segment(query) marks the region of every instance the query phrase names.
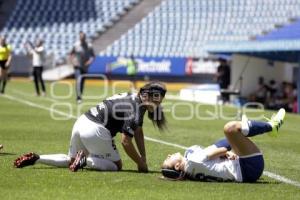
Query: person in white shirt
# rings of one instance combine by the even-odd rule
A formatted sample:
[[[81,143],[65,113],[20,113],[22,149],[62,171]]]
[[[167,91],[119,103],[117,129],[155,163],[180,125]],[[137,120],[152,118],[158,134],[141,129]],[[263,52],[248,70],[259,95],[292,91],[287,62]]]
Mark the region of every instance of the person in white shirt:
[[[163,163],[162,168],[163,177],[178,180],[188,179],[204,181],[225,181],[248,182],[256,182],[262,174],[264,169],[264,161],[262,153],[259,149],[249,138],[250,137],[266,133],[268,133],[272,136],[277,136],[278,130],[283,123],[283,120],[285,115],[285,111],[282,107],[268,122],[249,120],[244,114],[241,121],[232,121],[227,123],[224,127],[224,132],[226,139],[220,140],[213,145],[205,148],[196,145],[188,148],[183,157],[179,152],[168,156]]]
[[[42,94],[42,96],[45,96],[46,92],[45,84],[43,79],[42,76],[43,69],[45,61],[45,50],[43,45],[43,41],[40,39],[38,39],[35,46],[33,46],[30,42],[26,43],[26,48],[27,48],[29,53],[32,57],[33,73],[34,82],[37,96],[40,96],[40,93],[39,84],[41,84]]]

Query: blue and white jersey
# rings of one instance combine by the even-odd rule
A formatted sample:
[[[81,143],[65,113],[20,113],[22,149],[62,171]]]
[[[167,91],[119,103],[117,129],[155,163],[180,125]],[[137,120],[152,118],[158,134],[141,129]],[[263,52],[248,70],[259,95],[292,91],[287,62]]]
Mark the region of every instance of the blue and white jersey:
[[[231,160],[224,158],[220,158],[212,160],[208,160],[206,151],[210,148],[203,149],[199,146],[195,145],[188,148],[185,153],[184,156],[186,160],[186,164],[184,170],[188,177],[198,180],[208,180],[233,181],[242,182],[242,177],[241,170],[239,162],[239,159],[235,160]]]

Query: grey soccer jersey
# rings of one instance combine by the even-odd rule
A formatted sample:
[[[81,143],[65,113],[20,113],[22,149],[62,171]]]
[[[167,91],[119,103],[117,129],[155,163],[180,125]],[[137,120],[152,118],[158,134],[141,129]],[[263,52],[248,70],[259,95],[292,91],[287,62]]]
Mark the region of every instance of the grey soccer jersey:
[[[143,126],[143,119],[146,109],[142,105],[140,98],[135,94],[126,93],[122,93],[113,96],[104,100],[103,102],[92,108],[87,112],[85,114],[89,119],[97,123],[104,125],[111,133],[113,138],[118,132],[124,133],[132,137],[134,135],[134,131],[139,127]]]

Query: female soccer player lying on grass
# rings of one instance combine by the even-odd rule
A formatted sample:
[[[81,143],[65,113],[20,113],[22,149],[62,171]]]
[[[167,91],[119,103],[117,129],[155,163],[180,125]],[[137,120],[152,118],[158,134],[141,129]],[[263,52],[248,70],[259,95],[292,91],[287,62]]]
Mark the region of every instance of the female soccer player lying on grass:
[[[264,167],[264,161],[262,153],[258,148],[248,137],[250,137],[269,132],[272,135],[277,135],[279,127],[282,125],[285,114],[285,109],[281,109],[267,122],[248,120],[244,114],[241,121],[231,121],[224,126],[224,133],[227,139],[223,139],[208,147],[203,149],[198,146],[193,146],[187,149],[183,157],[180,153],[169,155],[163,163],[162,168],[162,173],[164,177],[178,180],[187,179],[207,181],[225,181],[248,182],[254,182],[259,179],[262,174]]]
[[[148,110],[148,117],[152,120],[153,124],[161,130],[165,129],[166,123],[163,111],[160,105],[166,93],[166,89],[164,85],[158,82],[152,82],[143,86],[137,94],[124,93],[112,96],[96,106],[92,108],[87,112],[79,117],[73,127],[69,151],[68,155],[61,154],[45,155],[38,155],[34,153],[28,153],[16,159],[14,163],[15,167],[20,168],[37,163],[61,167],[68,167],[72,171],[76,171],[86,165],[91,168],[103,171],[112,171],[121,170],[122,164],[120,156],[114,142],[113,138],[118,132],[122,132],[121,142],[124,149],[128,155],[137,165],[138,170],[142,172],[147,172],[148,170],[146,159],[146,155],[144,143],[144,136],[142,127],[144,114]],[[132,139],[134,136],[138,151],[133,144]]]

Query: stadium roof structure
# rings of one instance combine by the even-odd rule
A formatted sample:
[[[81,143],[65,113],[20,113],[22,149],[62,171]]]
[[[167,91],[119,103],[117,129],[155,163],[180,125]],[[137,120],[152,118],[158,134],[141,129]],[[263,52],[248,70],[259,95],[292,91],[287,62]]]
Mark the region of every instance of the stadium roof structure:
[[[246,55],[263,58],[278,61],[297,63],[300,63],[300,38],[293,40],[277,40],[255,41],[228,42],[215,44],[209,44],[205,46],[205,50],[213,54],[237,54]],[[298,113],[300,113],[300,68],[298,71],[297,85],[298,89]]]
[[[289,40],[255,41],[247,41],[233,42],[211,43],[206,45],[204,49],[210,53],[217,54],[237,54],[253,56],[267,59],[272,60],[287,62],[298,63],[300,62],[300,38],[295,40]]]

